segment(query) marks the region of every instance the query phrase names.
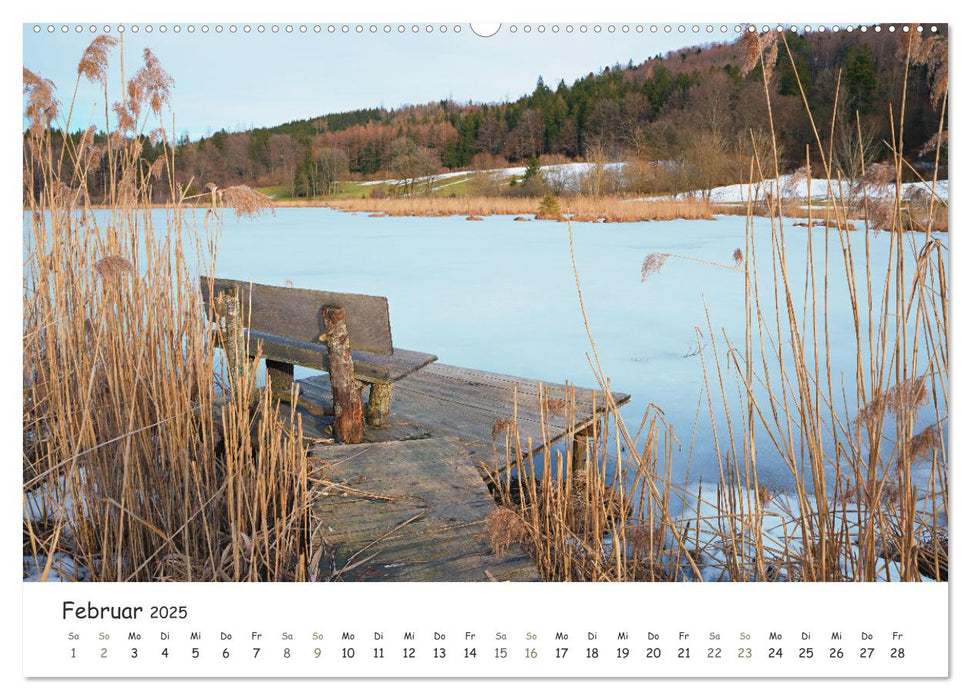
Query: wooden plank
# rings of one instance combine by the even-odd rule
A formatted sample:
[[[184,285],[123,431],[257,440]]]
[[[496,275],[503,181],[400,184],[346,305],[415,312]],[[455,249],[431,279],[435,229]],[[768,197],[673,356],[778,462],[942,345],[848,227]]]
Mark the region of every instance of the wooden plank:
[[[367,382],[396,382],[435,362],[439,358],[432,354],[408,350],[400,348],[394,348],[390,356],[381,355],[364,351],[352,351],[352,358],[355,364],[355,375],[359,380]]]
[[[573,387],[572,396],[567,396],[567,387],[562,384],[548,384],[533,380],[445,365],[437,364],[417,376],[409,384],[410,389],[433,398],[447,400],[474,399],[475,405],[490,409],[500,404],[507,404],[509,398],[515,391],[520,409],[537,414],[540,412],[540,388],[545,402],[543,410],[554,416],[563,412],[563,404],[571,400],[576,407],[592,411],[595,400],[601,409],[603,395],[599,391]],[[626,401],[630,396],[614,392],[615,397]]]
[[[458,440],[451,438],[354,445],[315,446],[310,453],[319,467],[313,475],[325,487],[313,506],[314,517],[319,521],[326,554],[322,559],[323,577],[346,581],[488,581],[491,576],[499,580],[538,580],[537,568],[521,548],[515,545],[501,555],[490,551],[486,519],[496,505]]]
[[[452,436],[461,439],[476,466],[493,467],[497,456],[501,462],[505,460],[506,432],[501,422],[495,440],[492,434],[499,421],[511,421],[514,414],[523,454],[527,453],[529,439],[534,453],[542,448],[543,444],[557,442],[567,435],[569,426],[563,408],[540,410],[540,381],[434,363],[396,383],[394,399],[386,430],[367,428],[364,440],[409,439],[426,436]],[[607,409],[603,395],[591,389],[574,388],[572,428],[576,431],[586,430]],[[326,374],[300,380],[301,394],[313,400],[328,400],[330,386]],[[543,392],[569,405],[564,386],[542,384]],[[613,400],[620,406],[629,401],[629,395],[612,391]],[[304,420],[305,433],[314,434],[313,420]],[[514,403],[513,386],[519,400]],[[593,409],[596,394],[596,415]]]
[[[231,292],[242,287],[243,319],[249,329],[298,340],[317,343],[325,330],[321,310],[326,306],[345,308],[351,348],[386,355],[392,354],[392,342],[387,298],[383,297],[264,285],[227,279],[211,279],[213,296],[223,292]],[[210,278],[200,277],[200,284],[205,305],[209,310]]]
[[[394,382],[433,362],[438,358],[434,355],[398,348],[394,348],[390,355],[385,355],[352,349],[352,358],[355,368],[355,377],[362,382]],[[262,357],[299,366],[327,371],[329,367],[327,356],[327,344],[317,342],[295,341],[280,336],[259,331],[249,331],[248,336],[248,346],[250,354],[255,356],[258,345],[262,348]]]

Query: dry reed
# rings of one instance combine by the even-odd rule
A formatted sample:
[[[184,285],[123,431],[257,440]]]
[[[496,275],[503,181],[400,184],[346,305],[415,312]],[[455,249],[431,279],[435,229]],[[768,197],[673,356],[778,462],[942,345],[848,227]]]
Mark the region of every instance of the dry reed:
[[[534,215],[540,210],[541,200],[534,198],[500,197],[474,197],[408,197],[389,199],[349,199],[279,202],[276,206],[324,206],[348,212],[374,212],[392,216],[453,216]],[[618,197],[598,197],[576,196],[559,200],[559,208],[563,217],[574,221],[614,223],[690,219],[711,219],[714,215],[712,205],[704,199],[684,198],[660,200],[629,200]]]
[[[745,246],[731,255],[745,291],[745,341],[738,347],[708,319],[697,331],[707,402],[720,481],[706,489],[672,479],[672,454],[678,442],[659,409],[650,406],[634,436],[606,393],[605,423],[591,436],[575,440],[575,404],[567,386],[567,450],[542,447],[534,460],[524,457],[533,447],[521,443],[514,420],[504,427],[491,478],[502,506],[517,513],[526,530],[524,542],[546,580],[706,580],[805,581],[946,580],[948,575],[948,457],[945,440],[948,415],[949,319],[946,239],[934,236],[948,208],[935,198],[907,203],[900,196],[905,163],[900,140],[888,144],[889,186],[899,193],[877,212],[863,189],[863,209],[831,187],[823,203],[806,202],[803,217],[822,229],[823,237],[806,236],[806,280],[795,287],[783,240],[792,223],[785,199],[771,198],[761,204],[770,223],[769,242],[756,241],[757,202],[746,205]],[[752,69],[761,64],[767,116],[772,125],[768,65],[779,50],[783,61],[793,62],[784,35],[762,38],[748,32],[743,39]],[[836,286],[843,286],[852,326],[848,334],[855,374],[847,383],[833,376],[835,354],[848,340],[832,336]],[[911,41],[902,58],[906,65],[929,65],[946,77],[946,44],[926,45]],[[801,93],[824,178],[832,182],[836,176],[805,95]],[[753,158],[753,179],[780,179],[776,154],[767,163]],[[610,389],[589,324],[590,362],[602,390]],[[876,223],[890,231],[891,245],[880,257],[869,243]],[[771,488],[759,474],[781,466],[791,477],[786,489]],[[642,280],[660,273],[668,254],[654,253],[643,260]],[[940,162],[947,84],[938,79],[936,100],[942,111],[940,135],[933,146]],[[851,236],[850,218],[861,217],[866,231]],[[909,208],[926,207],[924,218],[907,217]],[[580,278],[576,278],[581,313],[586,321]],[[860,175],[886,179],[887,169]],[[801,177],[812,180],[808,161]],[[772,257],[760,266],[757,253]],[[829,272],[831,260],[842,274]]]
[[[158,119],[160,135],[172,84],[150,51],[143,53],[143,65],[128,83],[118,123],[106,123],[107,141],[91,150],[64,148],[72,180],[64,182],[51,128],[69,131],[69,121],[55,122],[57,101],[53,84],[24,69],[29,131],[25,138],[23,341],[23,476],[25,572],[42,581],[53,576],[100,581],[169,581],[307,580],[314,577],[308,515],[310,494],[299,420],[291,424],[266,391],[257,391],[257,364],[247,363],[230,379],[217,361],[212,333],[201,299],[196,268],[211,275],[219,218],[207,216],[201,227],[183,206],[184,194],[172,172],[173,144],[165,141],[162,164],[142,162],[129,118]],[[86,51],[78,69],[79,78],[108,83],[107,66],[114,39],[99,36]],[[87,175],[94,155],[111,159],[105,208],[94,210],[89,196]],[[150,211],[152,186],[168,187],[173,204],[155,217]],[[230,383],[241,389],[227,394]]]

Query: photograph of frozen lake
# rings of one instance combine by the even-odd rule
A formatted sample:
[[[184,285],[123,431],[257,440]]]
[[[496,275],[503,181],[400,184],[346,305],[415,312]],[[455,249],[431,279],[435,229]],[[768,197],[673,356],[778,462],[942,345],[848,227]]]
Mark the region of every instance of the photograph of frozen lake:
[[[874,31],[837,32],[742,26],[714,34],[652,34],[634,23],[586,33],[561,24],[526,34],[505,28],[486,40],[461,27],[378,25],[366,38],[311,24],[289,34],[229,26],[205,37],[181,28],[135,34],[84,27],[64,35],[24,28],[23,174],[23,575],[25,581],[907,581],[947,581],[949,548],[949,328],[948,32],[946,25],[873,25]],[[194,68],[214,56],[233,56],[234,68],[208,82]]]

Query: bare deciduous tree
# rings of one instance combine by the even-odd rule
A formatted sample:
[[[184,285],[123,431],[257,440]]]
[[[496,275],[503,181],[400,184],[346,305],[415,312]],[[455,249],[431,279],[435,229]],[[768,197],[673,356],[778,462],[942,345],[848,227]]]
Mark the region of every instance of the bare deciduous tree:
[[[423,184],[427,187],[430,183],[428,178],[439,170],[442,166],[440,158],[434,150],[420,145],[405,136],[395,140],[391,146],[392,158],[390,168],[393,175],[408,195],[414,194],[417,185]]]

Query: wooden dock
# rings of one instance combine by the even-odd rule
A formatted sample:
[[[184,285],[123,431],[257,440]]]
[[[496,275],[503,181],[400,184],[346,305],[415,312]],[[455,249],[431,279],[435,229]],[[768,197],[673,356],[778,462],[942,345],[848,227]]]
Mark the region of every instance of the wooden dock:
[[[490,550],[486,519],[495,507],[494,500],[456,438],[434,438],[419,440],[341,445],[317,445],[310,451],[316,465],[315,478],[323,489],[313,508],[325,549],[320,571],[324,580],[361,581],[519,581],[540,580],[534,563],[518,545],[500,554]]]
[[[539,580],[537,568],[520,546],[514,546],[500,554],[490,550],[487,516],[497,507],[482,477],[501,463],[517,459],[513,435],[518,432],[523,459],[569,434],[568,422],[580,434],[601,418],[606,407],[603,393],[588,389],[570,389],[560,385],[547,386],[533,380],[434,363],[396,382],[390,418],[383,427],[366,427],[364,444],[331,445],[326,417],[301,409],[305,437],[310,438],[312,461],[320,467],[317,479],[324,492],[313,508],[325,549],[320,575],[326,580],[363,581],[434,581]],[[299,381],[302,401],[330,410],[331,396],[328,374]],[[611,394],[618,406],[630,400],[627,394]]]
[[[200,278],[200,288],[213,329],[214,343],[224,351],[231,387],[235,390],[248,358],[261,357],[266,361],[266,377],[273,395],[290,402],[296,365],[329,372],[299,381],[297,408],[312,462],[314,531],[320,553],[319,580],[369,581],[460,581],[539,580],[537,568],[519,544],[493,551],[487,521],[497,507],[486,484],[504,478],[504,471],[568,436],[579,449],[609,404],[602,392],[555,385],[545,386],[538,381],[435,363],[436,356],[395,347],[391,333],[388,299],[382,297],[255,284],[241,280]],[[630,396],[613,392],[609,402],[620,406]]]
[[[455,437],[461,440],[474,465],[484,471],[494,468],[497,454],[502,462],[504,457],[507,432],[514,422],[525,457],[565,437],[571,421],[575,432],[582,433],[601,417],[607,405],[602,392],[583,388],[572,388],[572,402],[563,384],[543,384],[534,380],[448,365],[436,362],[395,383],[391,415],[386,427],[365,429],[365,440],[373,442],[441,437]],[[328,375],[324,374],[299,381],[301,397],[329,409],[331,397]],[[326,420],[306,413],[303,422],[305,435],[312,438],[330,437],[326,430]],[[612,398],[619,407],[631,399],[627,394],[612,391]],[[572,421],[568,417],[569,410],[573,411]]]

